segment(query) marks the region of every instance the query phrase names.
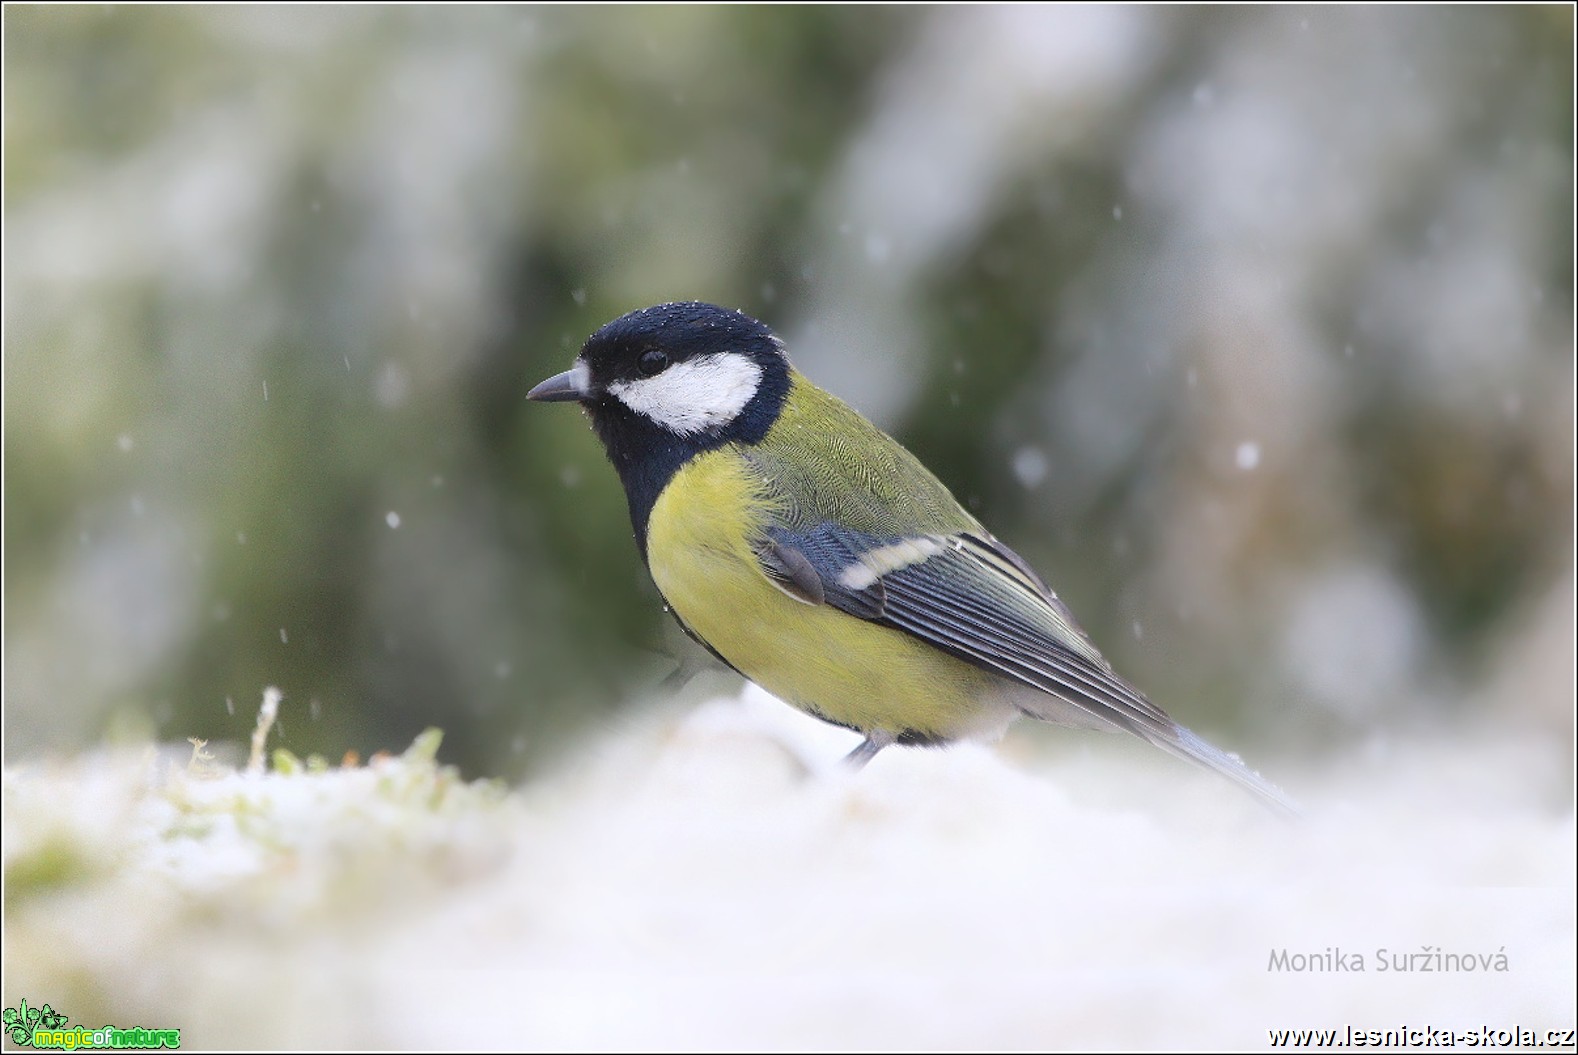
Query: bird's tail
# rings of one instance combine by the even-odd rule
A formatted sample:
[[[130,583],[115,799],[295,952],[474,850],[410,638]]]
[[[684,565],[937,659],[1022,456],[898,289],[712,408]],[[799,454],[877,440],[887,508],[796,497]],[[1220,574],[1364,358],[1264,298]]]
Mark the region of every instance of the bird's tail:
[[[1288,819],[1301,817],[1300,811],[1278,787],[1247,766],[1238,756],[1218,749],[1182,725],[1174,723],[1166,731],[1149,728],[1136,729],[1144,739],[1170,753],[1210,769],[1251,792],[1270,810]]]
[[[1281,790],[1244,764],[1237,756],[1220,750],[1171,718],[1133,686],[1117,675],[1098,655],[1095,660],[1081,659],[1064,649],[1050,648],[1041,656],[1031,656],[1022,661],[1023,670],[1016,668],[1012,676],[1034,691],[1019,691],[1011,700],[1018,709],[1033,718],[1067,726],[1127,731],[1174,755],[1213,770],[1256,795],[1271,810],[1289,819],[1301,815]]]

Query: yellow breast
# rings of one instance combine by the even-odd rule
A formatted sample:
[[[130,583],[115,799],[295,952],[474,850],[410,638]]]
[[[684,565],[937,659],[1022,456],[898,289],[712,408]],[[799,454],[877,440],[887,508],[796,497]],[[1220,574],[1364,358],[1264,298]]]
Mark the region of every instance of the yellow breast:
[[[698,455],[677,472],[654,504],[648,528],[648,561],[656,586],[684,622],[744,674],[781,699],[822,718],[863,731],[878,730],[938,739],[997,734],[1014,712],[999,699],[1001,684],[992,676],[909,635],[849,615],[829,606],[813,606],[793,599],[774,586],[758,566],[754,546],[773,503],[736,448],[728,447]]]

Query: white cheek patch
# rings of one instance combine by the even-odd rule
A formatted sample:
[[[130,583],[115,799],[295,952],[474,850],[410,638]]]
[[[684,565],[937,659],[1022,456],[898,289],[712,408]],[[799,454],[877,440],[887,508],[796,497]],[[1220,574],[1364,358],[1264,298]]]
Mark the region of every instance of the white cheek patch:
[[[663,372],[650,378],[611,382],[605,390],[634,411],[679,435],[689,435],[726,425],[742,411],[756,393],[762,380],[762,369],[756,362],[741,354],[723,353],[702,356],[672,364]]]

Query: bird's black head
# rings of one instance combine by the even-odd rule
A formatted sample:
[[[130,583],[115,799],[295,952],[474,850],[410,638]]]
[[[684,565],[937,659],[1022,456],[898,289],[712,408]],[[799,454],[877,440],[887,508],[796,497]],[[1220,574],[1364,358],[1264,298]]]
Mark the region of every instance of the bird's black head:
[[[699,302],[662,304],[636,311],[607,323],[587,339],[572,369],[536,385],[527,398],[546,401],[578,401],[583,405],[625,487],[638,542],[645,552],[646,522],[656,498],[673,474],[696,454],[731,442],[758,443],[778,417],[789,390],[789,364],[780,341],[767,326],[742,313]]]

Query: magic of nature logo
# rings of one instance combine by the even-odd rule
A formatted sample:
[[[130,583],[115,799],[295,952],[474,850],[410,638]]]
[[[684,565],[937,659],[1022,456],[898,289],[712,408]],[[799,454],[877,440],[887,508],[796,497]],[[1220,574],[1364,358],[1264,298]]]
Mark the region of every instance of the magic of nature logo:
[[[24,998],[17,1007],[3,1009],[3,1024],[7,1039],[18,1046],[45,1049],[144,1049],[180,1047],[180,1028],[151,1029],[140,1027],[125,1028],[109,1025],[94,1028],[68,1025],[68,1016],[53,1009],[49,1003],[31,1008]]]

